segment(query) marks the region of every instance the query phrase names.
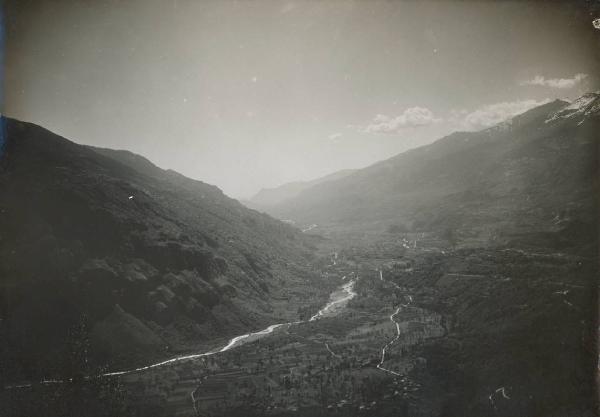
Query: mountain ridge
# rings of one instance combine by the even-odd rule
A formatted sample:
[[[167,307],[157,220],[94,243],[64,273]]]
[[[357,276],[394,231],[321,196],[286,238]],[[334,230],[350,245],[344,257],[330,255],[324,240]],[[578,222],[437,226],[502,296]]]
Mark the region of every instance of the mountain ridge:
[[[244,204],[251,208],[262,210],[267,207],[283,203],[285,201],[295,197],[304,190],[319,184],[343,178],[352,174],[358,169],[343,169],[315,179],[307,181],[297,181],[286,183],[276,187],[268,188],[264,188],[247,200],[242,201]]]
[[[598,145],[593,131],[597,122],[599,97],[592,93],[593,99],[584,106],[586,110],[571,113],[566,116],[559,113],[573,104],[558,100],[547,103],[514,117],[509,121],[478,132],[455,132],[428,145],[410,150],[360,170],[348,177],[320,184],[303,191],[296,198],[267,210],[272,215],[302,223],[334,228],[353,227],[369,230],[382,230],[398,222],[412,231],[450,228],[465,228],[468,233],[480,227],[487,221],[501,230],[502,216],[527,214],[536,225],[540,219],[526,213],[535,211],[537,206],[546,211],[561,211],[568,202],[578,188],[587,187],[580,197],[597,186],[590,176],[596,167],[595,149]],[[552,175],[559,185],[566,182],[562,201],[550,201],[550,197],[541,195],[532,181],[549,181]],[[482,218],[471,225],[465,225],[468,209]],[[468,199],[460,199],[469,193],[469,199],[481,207],[469,207]],[[588,179],[580,185],[578,181],[582,176]],[[563,176],[551,174],[562,171]],[[487,233],[495,233],[488,227]]]
[[[299,307],[320,301],[327,293],[319,290],[318,275],[312,266],[314,248],[310,237],[266,215],[247,208],[224,194],[216,187],[155,166],[148,160],[127,151],[115,151],[76,144],[34,124],[3,118],[7,133],[5,151],[0,162],[0,271],[3,278],[0,288],[0,333],[3,340],[3,370],[14,379],[65,372],[78,367],[70,363],[69,343],[87,343],[91,346],[85,366],[122,365],[165,357],[171,352],[212,345],[244,330],[257,328],[276,319],[297,317],[297,309],[290,309],[290,303]],[[114,337],[118,334],[132,334],[131,343],[121,343]]]

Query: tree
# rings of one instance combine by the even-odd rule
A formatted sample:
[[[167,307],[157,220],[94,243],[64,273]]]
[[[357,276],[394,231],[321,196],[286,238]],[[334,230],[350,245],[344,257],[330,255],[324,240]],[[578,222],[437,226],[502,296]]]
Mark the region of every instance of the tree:
[[[408,232],[408,231],[407,227],[403,224],[393,224],[388,227],[387,232],[391,234],[396,234]]]
[[[453,250],[456,248],[458,242],[457,233],[455,229],[451,227],[447,227],[442,233],[441,237],[449,243]]]

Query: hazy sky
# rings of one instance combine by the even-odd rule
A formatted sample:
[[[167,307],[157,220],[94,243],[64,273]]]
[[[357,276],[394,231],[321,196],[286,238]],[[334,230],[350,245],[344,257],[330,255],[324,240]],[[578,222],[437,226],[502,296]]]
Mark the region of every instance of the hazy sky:
[[[79,143],[133,150],[159,165],[218,186],[233,197],[247,197],[259,189],[295,180],[310,179],[344,168],[360,167],[438,138],[454,130],[480,129],[551,98],[574,98],[584,92],[598,89],[599,31],[593,28],[591,10],[573,7],[573,3],[480,2],[276,1],[239,1],[127,0],[117,1],[68,0],[41,1],[6,1],[7,45],[4,114],[37,123]]]

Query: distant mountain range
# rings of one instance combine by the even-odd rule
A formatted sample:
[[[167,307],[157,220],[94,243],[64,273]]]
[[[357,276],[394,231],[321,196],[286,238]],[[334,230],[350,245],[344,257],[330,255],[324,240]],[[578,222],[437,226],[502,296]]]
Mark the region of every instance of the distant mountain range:
[[[318,224],[322,227],[384,231],[391,228],[409,231],[432,231],[443,233],[449,229],[458,231],[463,236],[487,241],[516,239],[531,232],[549,233],[548,238],[560,240],[569,234],[594,233],[593,225],[597,214],[594,196],[598,195],[597,160],[600,102],[599,93],[588,93],[571,103],[558,100],[539,106],[498,125],[478,132],[456,132],[429,145],[414,149],[336,179],[321,182],[304,189],[295,196],[266,207],[265,211],[281,219],[290,219],[301,224]]]
[[[258,210],[264,210],[271,206],[281,204],[288,200],[295,198],[303,191],[321,183],[338,180],[343,178],[357,171],[353,169],[347,169],[334,172],[334,173],[309,181],[300,181],[288,183],[272,188],[266,188],[262,189],[250,199],[241,202],[247,206]]]
[[[33,124],[2,118],[6,141],[0,163],[0,356],[3,377],[13,381],[77,370],[94,365],[128,366],[170,356],[173,351],[212,346],[216,341],[297,313],[290,303],[313,303],[319,299],[309,261],[313,255],[310,237],[268,216],[249,209],[224,195],[217,187],[187,178],[173,171],[160,169],[144,158],[133,153],[78,145]],[[73,351],[89,353],[89,357],[73,358]]]

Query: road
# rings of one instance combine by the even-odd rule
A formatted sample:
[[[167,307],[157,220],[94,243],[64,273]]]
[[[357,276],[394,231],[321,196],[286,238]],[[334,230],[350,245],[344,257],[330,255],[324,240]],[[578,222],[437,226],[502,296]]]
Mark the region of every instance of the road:
[[[401,309],[408,308],[412,303],[413,299],[411,295],[407,295],[408,300],[408,304],[402,304],[396,308],[395,312],[389,316],[390,321],[394,323],[396,327],[396,336],[382,348],[381,359],[376,368],[385,372],[396,376],[400,376],[402,374],[383,367],[385,360],[386,354],[389,348],[399,339],[401,335],[400,324],[393,318],[396,316],[403,310]],[[381,269],[379,271],[379,276],[381,281],[385,281],[383,278],[383,273]],[[400,289],[399,285],[386,280],[396,288]]]

